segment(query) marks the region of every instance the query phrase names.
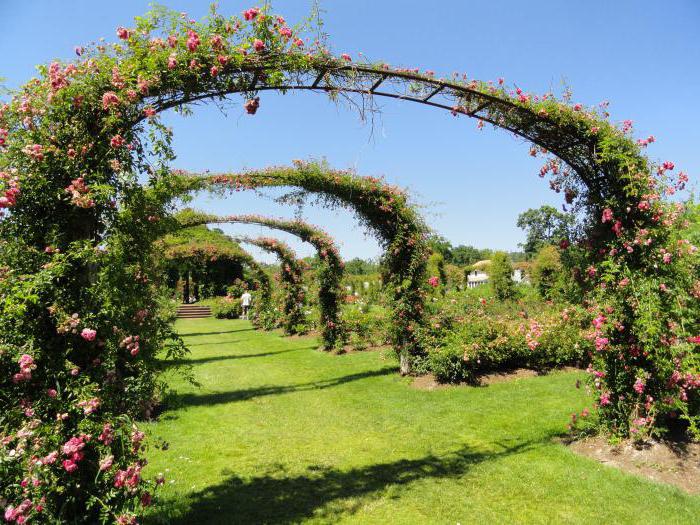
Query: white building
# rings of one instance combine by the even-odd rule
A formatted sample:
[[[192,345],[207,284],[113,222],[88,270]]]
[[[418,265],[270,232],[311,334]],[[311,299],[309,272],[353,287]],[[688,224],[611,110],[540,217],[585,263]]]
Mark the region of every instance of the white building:
[[[473,288],[488,283],[489,277],[487,273],[482,270],[475,269],[470,272],[467,276],[467,288]]]
[[[487,284],[489,281],[489,277],[484,268],[488,267],[490,261],[480,261],[473,266],[478,266],[467,275],[467,288],[474,288],[481,285]],[[512,278],[513,282],[518,283],[529,283],[529,280],[522,269],[516,269],[513,271]]]

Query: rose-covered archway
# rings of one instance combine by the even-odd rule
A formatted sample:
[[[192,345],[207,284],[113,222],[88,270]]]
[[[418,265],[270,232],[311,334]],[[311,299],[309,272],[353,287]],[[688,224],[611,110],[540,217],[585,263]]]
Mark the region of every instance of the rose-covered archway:
[[[413,358],[424,353],[416,334],[424,319],[424,303],[426,295],[426,271],[428,252],[426,237],[428,229],[410,202],[406,192],[375,177],[361,177],[350,171],[333,170],[321,162],[298,162],[292,167],[279,167],[236,174],[197,175],[189,173],[182,175],[183,179],[177,186],[194,191],[207,190],[211,192],[224,194],[247,189],[256,189],[268,187],[290,187],[298,190],[287,197],[297,205],[303,200],[306,193],[317,197],[321,204],[345,207],[354,212],[360,220],[377,238],[384,250],[382,261],[383,280],[392,298],[392,315],[391,338],[400,360],[402,374],[410,374]]]
[[[295,252],[285,243],[277,239],[266,237],[252,238],[244,236],[236,237],[236,241],[253,245],[275,255],[280,260],[280,281],[283,287],[282,316],[282,327],[285,333],[289,335],[305,333],[306,329],[306,316],[304,311],[305,299],[305,291],[303,287],[303,280],[304,262],[297,258]]]
[[[52,62],[0,107],[0,208],[10,210],[0,222],[0,389],[2,404],[2,451],[34,448],[19,461],[0,463],[6,511],[10,521],[51,519],[130,522],[141,505],[150,502],[149,489],[140,478],[141,435],[123,414],[155,393],[154,358],[171,335],[159,315],[150,250],[172,198],[181,193],[171,172],[170,131],[158,121],[158,113],[170,108],[182,109],[199,100],[222,100],[231,93],[245,93],[247,113],[258,111],[260,91],[297,89],[329,93],[332,98],[353,93],[369,103],[379,96],[411,101],[472,117],[523,137],[533,144],[532,154],[548,154],[541,176],[551,175],[550,185],[586,216],[577,239],[562,239],[565,257],[596,316],[597,348],[590,371],[604,425],[616,433],[662,431],[682,419],[697,436],[700,432],[699,314],[700,286],[697,257],[676,229],[683,211],[662,197],[686,184],[684,173],[672,178],[673,162],[654,164],[641,151],[653,138],[632,140],[630,123],[611,125],[604,108],[590,109],[547,94],[533,95],[497,82],[435,78],[433,74],[375,64],[353,64],[348,54],[337,58],[266,9],[249,9],[242,18],[213,15],[200,24],[159,8],[138,20],[134,29],[118,28],[119,43],[76,49],[79,57],[71,63]],[[22,479],[40,480],[23,487]]]
[[[332,350],[343,346],[344,338],[340,307],[342,296],[341,287],[344,265],[334,241],[328,234],[319,228],[298,219],[292,220],[278,219],[256,215],[242,215],[218,216],[200,213],[179,214],[178,220],[185,227],[207,224],[234,223],[260,225],[287,232],[314,246],[320,261],[318,275],[319,285],[318,296],[320,315],[320,328],[325,350]]]
[[[157,248],[166,260],[176,262],[178,266],[186,267],[202,267],[206,262],[222,261],[226,264],[236,263],[247,266],[251,272],[253,284],[258,293],[257,301],[254,305],[251,321],[256,326],[265,326],[265,316],[269,313],[272,294],[269,276],[263,267],[255,260],[253,256],[237,245],[231,246],[193,240],[183,243],[167,243],[162,239],[157,242]],[[188,291],[183,291],[183,296],[188,297]],[[182,214],[177,214],[179,220]]]

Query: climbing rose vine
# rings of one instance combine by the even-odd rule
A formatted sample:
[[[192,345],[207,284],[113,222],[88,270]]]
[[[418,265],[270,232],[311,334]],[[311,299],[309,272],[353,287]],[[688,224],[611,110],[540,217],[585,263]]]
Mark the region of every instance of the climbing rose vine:
[[[306,301],[306,296],[303,284],[303,273],[306,266],[304,262],[296,257],[295,252],[285,243],[277,239],[266,237],[252,238],[239,236],[238,241],[256,246],[277,256],[280,262],[280,269],[279,278],[283,288],[282,299],[282,327],[287,335],[302,334],[308,330],[304,308]]]

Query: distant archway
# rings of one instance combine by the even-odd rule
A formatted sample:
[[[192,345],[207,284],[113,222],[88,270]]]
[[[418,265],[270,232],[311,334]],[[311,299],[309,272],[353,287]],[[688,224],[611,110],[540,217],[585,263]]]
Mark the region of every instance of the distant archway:
[[[236,241],[253,245],[276,255],[280,262],[280,279],[284,289],[282,316],[282,327],[287,335],[306,333],[306,316],[304,311],[305,293],[303,286],[303,277],[304,263],[296,257],[295,253],[287,244],[280,240],[268,237],[251,238],[251,237],[242,236],[234,238]]]
[[[341,286],[344,270],[344,265],[334,241],[327,233],[317,227],[298,219],[290,220],[278,219],[256,215],[240,215],[218,216],[194,212],[185,214],[179,214],[178,219],[185,227],[204,224],[225,223],[256,224],[287,232],[314,246],[320,261],[319,272],[319,287],[318,296],[320,315],[320,328],[325,350],[331,350],[342,347],[344,340],[344,332],[341,314],[341,306],[342,294]]]

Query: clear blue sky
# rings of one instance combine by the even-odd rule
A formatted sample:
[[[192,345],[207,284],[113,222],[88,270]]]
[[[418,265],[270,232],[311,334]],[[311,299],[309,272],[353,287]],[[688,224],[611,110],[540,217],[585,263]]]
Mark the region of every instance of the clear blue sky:
[[[676,0],[499,1],[324,0],[326,29],[334,50],[403,66],[434,70],[440,75],[458,71],[486,80],[500,77],[536,93],[559,87],[564,79],[573,88],[575,101],[591,105],[609,99],[614,120],[633,119],[638,136],[656,135],[658,142],[648,150],[653,159],[672,160],[697,184],[700,167],[700,110],[696,101],[700,95],[700,1]],[[354,167],[362,174],[379,175],[412,191],[434,229],[454,243],[513,250],[524,236],[515,226],[518,213],[545,203],[560,205],[559,199],[536,174],[540,163],[527,157],[528,146],[497,130],[476,131],[474,121],[406,102],[382,101],[383,115],[373,128],[361,123],[351,110],[333,105],[323,95],[304,93],[283,95],[264,93],[257,116],[245,116],[238,98],[225,116],[212,106],[199,108],[187,119],[168,114],[163,118],[175,128],[177,167],[195,170],[228,170],[288,163],[296,158],[325,157],[337,168]],[[116,26],[129,24],[148,9],[148,0],[0,0],[0,74],[12,88],[32,77],[35,64],[72,56],[74,46],[103,37],[114,40]],[[366,238],[348,214],[308,209],[305,218],[324,227],[339,240],[344,257],[372,257],[378,254],[377,244]],[[292,210],[251,196],[239,195],[227,201],[199,198],[195,206],[217,213],[260,213],[291,217]],[[274,9],[293,23],[308,13],[311,0],[277,0]],[[162,3],[197,18],[206,12],[209,1],[170,0]],[[226,14],[240,13],[255,2],[221,0],[219,9]],[[225,227],[231,233],[259,233],[260,227]],[[301,255],[311,255],[312,249],[294,242]]]

